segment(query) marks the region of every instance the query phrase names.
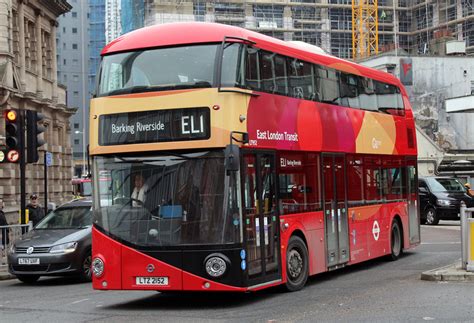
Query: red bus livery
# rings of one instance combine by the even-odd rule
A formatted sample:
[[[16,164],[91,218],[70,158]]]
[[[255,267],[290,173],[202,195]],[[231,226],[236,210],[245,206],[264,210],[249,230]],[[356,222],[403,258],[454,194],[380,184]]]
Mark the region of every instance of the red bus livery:
[[[382,256],[397,259],[403,251],[421,243],[417,199],[416,143],[414,119],[405,90],[398,80],[391,75],[311,50],[310,46],[286,42],[236,27],[209,23],[177,23],[147,27],[122,36],[104,48],[97,93],[91,102],[90,151],[93,167],[94,213],[93,244],[93,287],[100,290],[251,291],[282,284],[291,292],[303,288],[309,276]]]

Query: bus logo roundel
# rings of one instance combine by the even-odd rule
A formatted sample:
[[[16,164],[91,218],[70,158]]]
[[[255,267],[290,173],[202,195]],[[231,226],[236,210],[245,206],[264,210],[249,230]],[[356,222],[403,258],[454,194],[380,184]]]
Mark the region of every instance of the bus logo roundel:
[[[152,273],[155,269],[154,265],[152,264],[148,264],[146,268],[147,270],[147,272]]]
[[[377,221],[374,221],[372,231],[373,236],[376,241],[378,241],[380,233],[380,229],[379,225]]]

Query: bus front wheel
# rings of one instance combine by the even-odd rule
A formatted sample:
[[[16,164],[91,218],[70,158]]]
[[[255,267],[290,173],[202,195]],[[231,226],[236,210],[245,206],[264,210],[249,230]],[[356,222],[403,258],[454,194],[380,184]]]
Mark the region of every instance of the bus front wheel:
[[[287,249],[286,258],[286,268],[287,274],[286,289],[291,292],[301,290],[304,286],[308,278],[309,270],[308,255],[308,251],[305,243],[300,237],[296,236],[292,236],[289,241]]]

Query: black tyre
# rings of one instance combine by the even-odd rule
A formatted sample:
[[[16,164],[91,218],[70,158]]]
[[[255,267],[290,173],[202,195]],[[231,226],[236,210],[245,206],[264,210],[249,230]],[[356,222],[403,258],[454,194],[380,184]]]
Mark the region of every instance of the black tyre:
[[[435,209],[430,207],[425,212],[425,214],[426,224],[431,225],[437,225],[439,222],[439,218],[437,214]]]
[[[399,222],[395,219],[392,224],[391,231],[391,240],[390,238],[391,246],[391,254],[390,256],[391,260],[397,260],[400,256],[402,253],[402,248],[403,242],[402,244],[403,239]]]
[[[16,275],[17,279],[24,283],[28,284],[32,284],[36,282],[37,282],[40,277],[39,275]]]
[[[304,242],[300,237],[296,236],[292,236],[289,241],[286,256],[286,264],[287,276],[286,289],[291,292],[301,290],[304,286],[308,278],[309,271],[308,256],[308,251],[306,246]]]
[[[91,252],[89,250],[83,258],[81,265],[80,279],[84,281],[88,281],[88,282],[92,280],[92,272],[91,268],[92,262]]]

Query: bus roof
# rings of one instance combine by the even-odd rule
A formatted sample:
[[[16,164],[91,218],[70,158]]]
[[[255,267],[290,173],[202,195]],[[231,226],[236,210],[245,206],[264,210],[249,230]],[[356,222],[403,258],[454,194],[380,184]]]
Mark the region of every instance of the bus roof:
[[[111,42],[102,50],[101,55],[111,54],[121,52],[150,48],[202,43],[215,43],[222,42],[225,37],[238,37],[254,42],[257,47],[264,49],[337,69],[349,73],[373,78],[385,82],[400,85],[399,80],[390,74],[329,55],[323,54],[319,54],[314,51],[308,51],[308,48],[298,43],[284,41],[239,27],[215,23],[197,22],[180,22],[155,25],[135,30],[119,37]]]

